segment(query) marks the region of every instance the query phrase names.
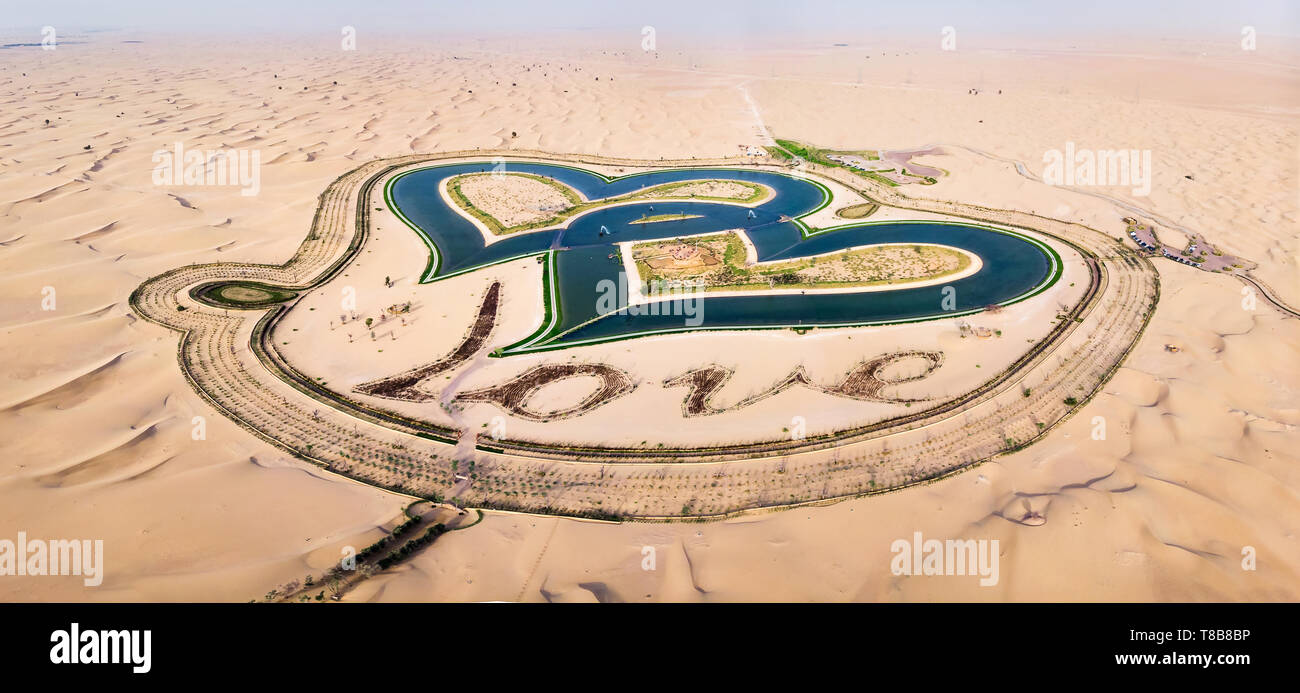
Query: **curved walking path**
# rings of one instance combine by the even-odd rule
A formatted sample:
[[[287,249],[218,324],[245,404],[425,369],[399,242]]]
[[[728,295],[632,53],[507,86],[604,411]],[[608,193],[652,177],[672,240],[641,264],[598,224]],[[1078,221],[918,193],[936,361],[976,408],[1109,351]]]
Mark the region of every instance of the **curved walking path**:
[[[456,460],[460,473],[472,468],[473,482],[457,496],[460,503],[473,506],[601,518],[666,519],[709,516],[824,501],[894,489],[940,477],[1038,439],[1073,411],[1064,398],[1083,404],[1111,376],[1138,339],[1158,299],[1159,281],[1151,263],[1112,237],[1080,225],[1019,212],[913,198],[844,170],[808,165],[810,174],[831,178],[883,204],[989,222],[1050,236],[1071,246],[1087,259],[1090,284],[1083,299],[1057,327],[1013,366],[965,396],[907,416],[816,439],[759,443],[739,449],[568,449],[516,441],[493,441]],[[194,300],[189,292],[210,282],[243,280],[303,291],[327,281],[344,268],[366,242],[370,209],[383,198],[375,183],[410,165],[451,158],[503,156],[598,165],[657,167],[738,165],[742,161],[640,161],[516,151],[478,151],[412,156],[369,162],[340,177],[324,191],[309,236],[285,265],[207,264],[181,267],[145,281],[131,296],[132,307],[146,319],[181,333],[177,356],[186,379],[209,403],[249,431],[296,456],[362,482],[421,497],[437,499],[454,485],[455,438],[474,434],[420,422],[328,390],[297,373],[266,337],[287,305],[264,311],[224,311]]]
[[[1243,282],[1253,286],[1260,292],[1261,296],[1278,310],[1286,314],[1291,317],[1300,317],[1300,312],[1293,308],[1280,298],[1275,290],[1270,287],[1260,279],[1252,275],[1245,271],[1238,271],[1231,273],[1243,281]]]

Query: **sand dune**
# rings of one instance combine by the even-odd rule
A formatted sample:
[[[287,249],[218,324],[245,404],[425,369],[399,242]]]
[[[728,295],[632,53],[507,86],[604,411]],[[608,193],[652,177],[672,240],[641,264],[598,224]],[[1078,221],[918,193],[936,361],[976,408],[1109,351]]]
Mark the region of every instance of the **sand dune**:
[[[153,444],[158,430],[155,424],[135,431],[130,439],[119,443],[110,449],[57,470],[37,476],[34,480],[43,486],[60,488],[98,482],[113,481],[125,481],[147,473],[166,463],[171,458]]]
[[[0,50],[0,345],[6,356],[0,379],[0,534],[104,538],[108,568],[104,586],[87,590],[77,578],[0,580],[0,600],[246,600],[333,563],[344,546],[364,547],[379,537],[410,500],[333,476],[291,458],[221,416],[193,391],[177,369],[176,335],[132,316],[125,300],[143,279],[189,262],[283,262],[301,244],[326,185],[364,161],[398,154],[499,147],[651,158],[734,156],[739,145],[758,144],[755,128],[829,147],[902,150],[941,144],[945,152],[916,159],[950,174],[920,195],[1052,215],[1122,235],[1128,204],[1174,232],[1193,231],[1259,265],[1256,274],[1292,305],[1300,305],[1300,215],[1295,194],[1300,98],[1296,55],[1275,52],[1246,57],[1216,48],[1131,57],[1136,47],[1097,45],[1076,50],[966,51],[944,56],[913,47],[768,46],[760,50],[643,55],[627,36],[575,43],[571,37],[514,45],[473,42],[402,43],[347,54],[305,41],[274,45],[243,39],[149,37],[139,45],[107,32],[48,54],[36,48]],[[710,601],[747,600],[1294,600],[1300,597],[1300,407],[1300,323],[1263,304],[1245,311],[1240,281],[1160,260],[1162,299],[1135,352],[1099,395],[1043,443],[929,485],[882,496],[701,524],[609,524],[496,512],[349,593],[351,600]],[[1155,160],[1152,193],[1052,189],[1017,172],[1013,161],[1041,176],[1043,152],[1069,141],[1081,147],[1150,149]],[[890,542],[919,530],[927,536],[999,539],[1002,581],[989,589],[966,577],[899,577],[889,573]],[[188,149],[243,148],[261,152],[260,192],[246,197],[234,186],[155,186],[151,156],[179,141]],[[727,402],[788,372],[746,375]],[[430,310],[458,327],[473,306]],[[1259,555],[1257,571],[1239,568],[1247,545]],[[44,287],[56,290],[56,308],[43,310]],[[656,567],[643,570],[644,547],[654,547]],[[1105,420],[1106,438],[1093,439],[1096,416]]]

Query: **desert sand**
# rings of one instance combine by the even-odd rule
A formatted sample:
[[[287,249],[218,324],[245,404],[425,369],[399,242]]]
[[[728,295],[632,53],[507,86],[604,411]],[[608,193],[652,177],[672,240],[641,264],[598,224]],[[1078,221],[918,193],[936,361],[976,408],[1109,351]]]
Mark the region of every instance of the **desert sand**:
[[[544,183],[524,176],[507,175],[494,179],[490,174],[469,176],[460,182],[460,189],[470,204],[480,209],[490,209],[494,218],[506,228],[538,221],[551,217],[556,212],[566,210],[570,205],[565,196]]]
[[[1298,212],[1300,59],[1275,47],[1244,55],[1233,42],[1131,46],[1094,39],[1064,51],[1031,45],[939,52],[930,43],[834,47],[828,39],[746,50],[642,53],[636,35],[521,42],[397,40],[347,53],[330,37],[266,43],[245,39],[106,33],[87,34],[47,52],[33,46],[0,50],[0,341],[6,358],[0,374],[0,534],[104,539],[106,580],[90,589],[77,577],[0,578],[0,600],[249,600],[333,563],[342,546],[366,546],[398,522],[409,499],[321,471],[248,434],[198,397],[177,368],[177,334],[137,318],[126,299],[143,280],[189,262],[284,262],[304,240],[321,193],[335,178],[373,158],[454,150],[517,148],[651,159],[731,156],[774,135],[844,149],[941,149],[917,161],[949,173],[935,186],[909,186],[906,195],[1027,211],[1124,236],[1123,216],[1138,216],[1171,236],[1191,232],[1259,265],[1252,273],[1292,307],[1300,305]],[[1240,280],[1160,260],[1161,302],[1133,353],[1099,395],[1041,443],[928,485],[873,497],[706,523],[607,523],[489,511],[481,524],[446,536],[412,560],[361,584],[349,600],[1294,600],[1300,597],[1300,477],[1297,473],[1300,322],[1261,300],[1247,310]],[[890,542],[918,531],[932,537],[999,538],[1003,552],[1000,584],[986,589],[967,577],[899,578],[889,573]],[[1069,143],[1082,147],[1150,149],[1155,162],[1151,196],[1134,197],[1127,187],[1068,189],[1042,184],[1042,153]],[[260,152],[260,188],[155,185],[153,153],[181,142],[187,150],[248,149]],[[368,312],[408,299],[424,261],[422,246],[394,221],[379,220],[376,251],[406,259],[400,268],[360,258]],[[470,275],[446,281],[447,301],[418,306],[411,327],[444,336],[421,345],[431,359],[446,352],[469,324],[487,278]],[[794,336],[774,333],[754,342],[739,392],[779,379],[798,358],[776,362]],[[923,333],[956,350],[957,327],[889,329],[879,339],[912,347]],[[848,333],[817,338],[828,371],[850,360]],[[533,295],[523,294],[498,329],[528,333]],[[502,281],[537,286],[537,264],[525,259]],[[1036,328],[1003,313],[994,326],[1024,341]],[[304,338],[301,348],[323,365],[348,356]],[[1242,547],[1256,549],[1258,569],[1241,570]],[[646,545],[657,550],[656,570],[641,569]],[[354,369],[356,382],[393,371]],[[1104,419],[1108,435],[1094,440],[1096,416]],[[772,410],[767,425],[778,426],[789,411]]]

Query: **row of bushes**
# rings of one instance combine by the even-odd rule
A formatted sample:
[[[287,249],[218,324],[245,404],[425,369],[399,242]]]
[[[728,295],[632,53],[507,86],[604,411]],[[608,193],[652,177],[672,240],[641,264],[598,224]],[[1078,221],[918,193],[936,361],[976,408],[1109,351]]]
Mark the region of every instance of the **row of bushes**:
[[[443,523],[437,523],[431,527],[422,535],[407,542],[402,546],[377,562],[380,569],[386,569],[392,565],[406,559],[412,554],[435,540],[448,530]]]
[[[358,560],[365,560],[381,551],[389,545],[396,539],[407,533],[417,525],[421,519],[419,517],[410,519],[394,528],[391,533],[359,552],[357,556]]]

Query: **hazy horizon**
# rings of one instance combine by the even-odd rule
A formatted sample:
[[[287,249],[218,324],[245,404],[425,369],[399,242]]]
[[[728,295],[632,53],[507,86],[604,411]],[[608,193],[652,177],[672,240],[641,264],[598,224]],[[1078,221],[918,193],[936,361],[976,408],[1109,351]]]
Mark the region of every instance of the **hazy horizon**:
[[[982,3],[943,1],[915,4],[811,1],[795,5],[774,0],[723,0],[707,3],[666,0],[646,6],[620,6],[594,0],[559,0],[545,4],[515,0],[482,0],[472,6],[435,6],[411,0],[395,0],[381,4],[339,0],[284,0],[273,3],[237,0],[201,5],[179,5],[159,0],[134,0],[110,5],[86,0],[67,0],[10,8],[0,28],[7,35],[38,34],[41,26],[55,26],[64,34],[109,30],[307,34],[337,30],[341,25],[402,35],[464,33],[490,36],[587,31],[639,31],[641,26],[653,26],[660,35],[713,36],[722,39],[752,36],[838,36],[847,41],[879,40],[881,31],[922,36],[952,25],[967,39],[1013,35],[1037,39],[1086,35],[1125,36],[1148,34],[1154,39],[1217,38],[1234,41],[1243,26],[1253,26],[1260,35],[1300,36],[1300,4],[1283,0],[1254,0],[1232,4],[1208,1],[1135,3],[1118,0],[1101,0],[1085,5],[1055,5],[997,0]]]

